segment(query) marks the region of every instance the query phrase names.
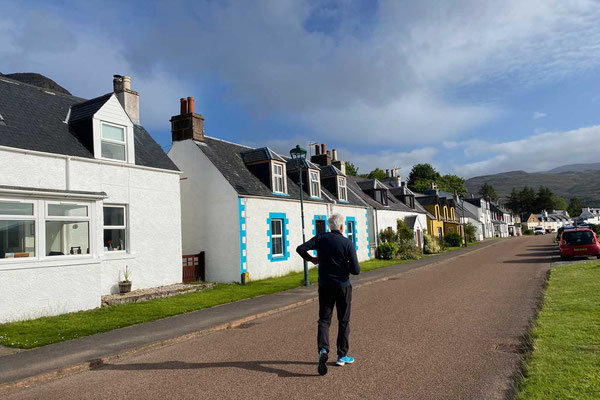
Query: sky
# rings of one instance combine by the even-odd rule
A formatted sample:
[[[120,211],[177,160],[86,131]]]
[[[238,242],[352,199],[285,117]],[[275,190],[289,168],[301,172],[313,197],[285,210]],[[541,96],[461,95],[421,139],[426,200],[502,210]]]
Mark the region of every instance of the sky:
[[[196,112],[204,114],[206,135],[256,147],[268,146],[284,154],[297,144],[307,148],[309,142],[326,143],[328,149],[338,148],[338,158],[353,162],[363,174],[377,167],[384,169],[400,168],[400,175],[407,176],[413,164],[429,162],[441,172],[467,177],[514,170],[543,171],[565,164],[597,162],[600,151],[600,2],[588,0],[517,0],[325,1],[312,0],[70,1],[0,0],[0,73],[37,72],[47,76],[77,96],[91,98],[111,91],[113,74],[132,76],[132,89],[140,92],[140,121],[166,151],[171,145],[169,118],[179,112],[179,97],[194,96]]]

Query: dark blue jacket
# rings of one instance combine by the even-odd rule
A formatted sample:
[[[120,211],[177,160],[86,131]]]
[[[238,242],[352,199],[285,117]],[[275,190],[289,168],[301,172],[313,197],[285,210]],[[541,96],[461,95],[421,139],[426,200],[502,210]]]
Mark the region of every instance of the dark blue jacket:
[[[360,267],[358,262],[354,243],[344,236],[338,231],[332,231],[324,234],[315,236],[305,243],[297,247],[296,252],[303,258],[308,261],[312,261],[312,256],[307,252],[310,250],[317,250],[319,285],[330,285],[342,287],[350,286],[349,274],[358,275],[360,272]]]

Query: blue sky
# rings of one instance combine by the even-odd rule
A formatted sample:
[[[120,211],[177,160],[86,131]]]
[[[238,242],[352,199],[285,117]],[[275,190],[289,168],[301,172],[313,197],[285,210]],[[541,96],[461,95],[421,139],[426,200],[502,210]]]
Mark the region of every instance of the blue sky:
[[[204,114],[207,135],[255,146],[269,146],[283,153],[298,143],[321,142],[339,150],[340,158],[355,162],[363,173],[372,169],[400,167],[400,174],[407,175],[413,163],[430,162],[444,173],[455,173],[466,177],[512,170],[539,171],[570,163],[597,162],[600,148],[600,6],[591,0],[547,1],[350,1],[285,0],[259,1],[72,1],[0,1],[0,72],[38,72],[50,77],[76,95],[89,98],[111,91],[113,73],[132,76],[132,88],[140,93],[141,121],[165,150],[170,146],[169,118],[178,111],[180,97],[195,96],[197,112]]]

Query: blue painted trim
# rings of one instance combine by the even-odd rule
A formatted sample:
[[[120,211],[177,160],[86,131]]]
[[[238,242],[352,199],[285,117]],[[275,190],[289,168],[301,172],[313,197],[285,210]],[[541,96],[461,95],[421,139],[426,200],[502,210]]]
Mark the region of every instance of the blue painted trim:
[[[269,250],[268,258],[270,262],[274,262],[283,261],[287,260],[290,256],[289,249],[289,232],[288,227],[289,221],[285,213],[269,213],[269,218],[267,218],[268,229],[267,232],[268,239],[267,246]],[[284,254],[282,255],[273,256],[272,251],[272,243],[271,220],[274,219],[283,219],[282,233],[283,231],[283,248]]]
[[[246,239],[247,241],[246,228],[246,223],[245,206],[242,202],[242,198],[239,196],[239,225],[240,247],[240,269],[241,273],[247,273],[247,256],[246,252],[247,246]]]
[[[339,203],[344,203],[349,204],[349,202],[344,200],[338,200]]]
[[[346,217],[345,223],[346,225],[345,227],[347,232],[347,223],[351,221],[352,223],[353,221],[353,237],[355,248],[358,252],[358,244],[356,224],[356,219],[353,217]]]
[[[313,227],[313,231],[312,232],[313,236],[316,236],[316,221],[318,220],[322,220],[327,221],[327,218],[326,215],[314,215],[314,217],[312,223]],[[314,256],[318,255],[317,254],[316,250],[313,250],[313,251]],[[327,222],[325,224],[325,232],[327,232]]]
[[[310,199],[320,200],[324,200],[320,197],[314,196],[310,196]]]
[[[368,209],[366,209],[365,218],[366,216],[366,233],[367,243],[368,257],[371,258],[370,236],[369,233],[369,226]]]
[[[288,197],[290,197],[290,195],[285,193],[273,192],[271,193],[274,195]]]

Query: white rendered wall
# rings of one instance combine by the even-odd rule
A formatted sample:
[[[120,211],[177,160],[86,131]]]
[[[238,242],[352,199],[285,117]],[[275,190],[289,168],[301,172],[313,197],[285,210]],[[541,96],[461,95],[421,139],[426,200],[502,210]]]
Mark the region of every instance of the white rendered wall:
[[[251,280],[255,280],[284,275],[290,272],[303,270],[303,259],[296,253],[296,249],[302,242],[302,236],[300,212],[300,203],[296,201],[258,198],[243,198],[246,212],[247,262],[247,269]],[[358,249],[357,254],[359,261],[363,261],[369,259],[367,228],[367,219],[366,208],[341,205],[331,205],[306,201],[304,205],[306,241],[313,237],[313,221],[316,215],[323,215],[327,217],[337,212],[345,217],[354,217],[356,222],[356,233]],[[270,213],[284,213],[288,221],[287,229],[290,233],[287,237],[289,258],[282,261],[270,261],[269,256],[270,251],[268,246],[269,238],[268,234],[269,226],[267,222]],[[310,269],[315,265],[309,264]]]
[[[388,228],[392,228],[395,232],[397,229],[397,220],[400,219],[404,222],[404,218],[411,216],[417,216],[417,220],[415,228],[415,232],[417,229],[421,230],[421,248],[423,245],[423,236],[426,232],[427,229],[426,214],[389,210],[375,210],[377,224],[379,231],[378,233]],[[415,235],[415,244],[417,243]]]
[[[26,319],[32,316],[51,315],[92,308],[100,306],[100,295],[118,292],[119,272],[129,265],[133,289],[153,287],[180,282],[182,278],[179,181],[179,174],[138,168],[124,163],[116,165],[56,157],[17,153],[0,150],[0,185],[47,189],[104,192],[109,196],[103,200],[68,199],[72,201],[89,202],[91,221],[90,242],[91,254],[57,259],[48,258],[41,260],[0,260],[0,321]],[[103,248],[103,204],[118,204],[127,206],[129,251],[120,253],[104,253]],[[67,201],[63,196],[49,199]]]
[[[183,250],[184,254],[195,254],[205,250],[206,279],[210,281],[227,282],[239,282],[241,277],[240,257],[239,224],[238,194],[192,139],[174,143],[168,154],[183,173],[181,182],[182,226]]]

